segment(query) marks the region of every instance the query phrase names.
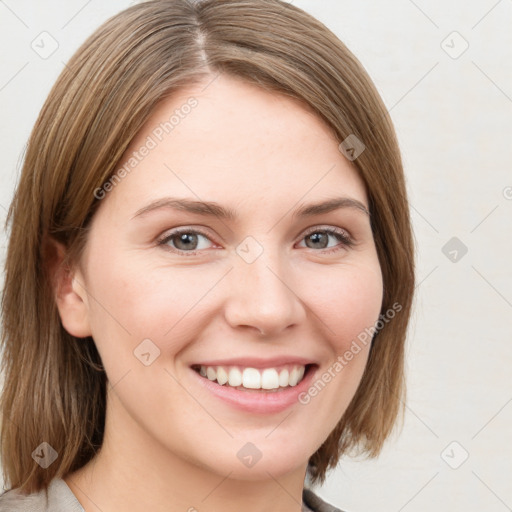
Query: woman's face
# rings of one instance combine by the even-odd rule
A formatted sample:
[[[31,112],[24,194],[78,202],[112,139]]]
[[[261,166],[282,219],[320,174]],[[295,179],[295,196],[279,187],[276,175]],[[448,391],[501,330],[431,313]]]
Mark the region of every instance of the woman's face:
[[[130,461],[151,455],[153,461],[179,460],[225,476],[249,480],[281,475],[304,467],[341,418],[357,388],[367,360],[369,345],[360,348],[349,361],[344,355],[358,335],[379,320],[383,288],[380,267],[372,235],[365,187],[324,122],[295,101],[223,75],[211,83],[184,90],[161,103],[130,147],[119,167],[126,165],[107,189],[92,223],[91,233],[72,287],[82,300],[82,316],[60,307],[63,324],[73,335],[91,334],[101,355],[110,385],[105,442],[131,447]],[[319,208],[300,215],[303,208],[341,198],[348,198],[336,209]],[[199,204],[203,202],[216,203],[213,210]],[[256,389],[263,384],[278,391]],[[294,385],[305,366],[305,376]]]

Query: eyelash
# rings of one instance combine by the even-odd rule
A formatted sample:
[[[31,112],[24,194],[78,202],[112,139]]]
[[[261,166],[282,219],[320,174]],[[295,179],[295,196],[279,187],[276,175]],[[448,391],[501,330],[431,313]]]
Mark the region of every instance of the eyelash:
[[[334,248],[320,250],[314,252],[320,252],[324,254],[329,254],[340,251],[341,249],[340,245],[350,249],[354,244],[354,242],[346,231],[338,228],[321,228],[315,227],[305,233],[301,239],[301,241],[308,236],[315,233],[325,233],[335,237],[342,243]],[[171,252],[188,256],[194,256],[203,250],[189,251],[185,251],[170,247],[167,243],[174,238],[182,234],[199,234],[211,241],[208,235],[204,232],[198,229],[178,228],[157,241],[158,245]]]

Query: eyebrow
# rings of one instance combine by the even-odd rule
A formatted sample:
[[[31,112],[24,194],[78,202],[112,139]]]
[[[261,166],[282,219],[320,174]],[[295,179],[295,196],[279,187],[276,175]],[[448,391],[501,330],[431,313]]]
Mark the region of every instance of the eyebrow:
[[[172,209],[196,214],[204,216],[216,217],[234,222],[238,216],[234,210],[222,206],[215,202],[203,201],[199,201],[182,198],[165,197],[152,202],[137,211],[132,219],[142,217],[151,212],[156,210],[167,209]],[[302,206],[294,211],[292,218],[305,218],[323,214],[343,208],[349,208],[361,211],[370,217],[370,214],[365,205],[357,199],[346,197],[340,197]]]

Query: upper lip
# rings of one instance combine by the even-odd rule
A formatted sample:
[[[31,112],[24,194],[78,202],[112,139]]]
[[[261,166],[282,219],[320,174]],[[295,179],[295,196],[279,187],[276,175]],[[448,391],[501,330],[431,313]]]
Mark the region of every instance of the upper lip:
[[[312,359],[300,357],[283,355],[278,357],[269,358],[247,357],[243,357],[224,359],[209,360],[196,363],[191,366],[237,366],[257,368],[269,368],[284,365],[301,365],[316,364]]]

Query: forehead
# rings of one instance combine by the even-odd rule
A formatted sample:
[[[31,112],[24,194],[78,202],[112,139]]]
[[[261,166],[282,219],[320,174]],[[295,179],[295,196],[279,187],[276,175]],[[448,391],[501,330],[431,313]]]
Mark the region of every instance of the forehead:
[[[363,183],[355,169],[339,150],[337,140],[332,129],[305,104],[282,94],[265,90],[236,78],[220,75],[215,79],[181,89],[160,103],[130,145],[118,166],[130,170],[109,194],[118,207],[141,206],[144,201],[152,200],[161,195],[193,197],[224,203],[242,205],[258,199],[265,200],[267,205],[338,195],[349,195],[366,204],[366,196]]]

